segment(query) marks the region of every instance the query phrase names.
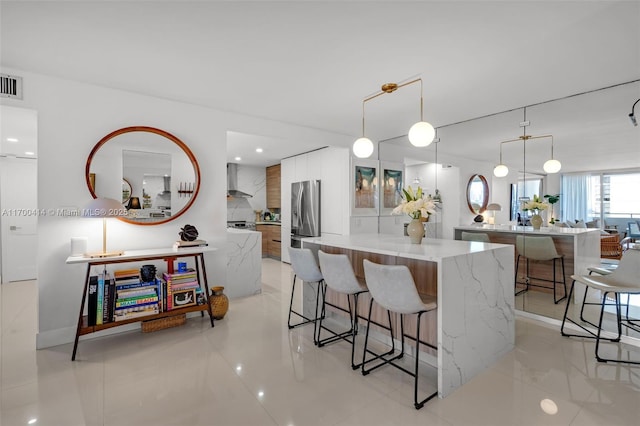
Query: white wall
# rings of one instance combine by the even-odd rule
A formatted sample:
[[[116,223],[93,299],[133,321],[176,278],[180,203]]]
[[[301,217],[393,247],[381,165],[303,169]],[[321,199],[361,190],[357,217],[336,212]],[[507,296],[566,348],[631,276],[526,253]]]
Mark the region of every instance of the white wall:
[[[329,145],[346,137],[306,128],[218,111],[188,104],[184,104],[8,68],[4,68],[3,72],[24,77],[24,100],[1,98],[2,105],[30,108],[38,111],[39,145],[38,154],[38,208],[83,207],[91,198],[85,183],[85,164],[92,147],[104,136],[117,129],[134,125],[145,125],[165,130],[182,140],[193,152],[199,163],[202,177],[200,193],[189,211],[175,221],[155,226],[140,226],[113,220],[108,225],[108,246],[112,249],[133,249],[170,246],[178,237],[179,228],[188,223],[197,227],[202,238],[208,240],[211,246],[224,248],[226,241],[226,132],[228,128],[240,129],[249,134],[268,134],[291,140],[304,138]],[[75,334],[85,271],[82,266],[66,265],[65,260],[69,253],[71,236],[89,236],[89,251],[101,249],[102,227],[94,220],[69,217],[47,216],[39,218],[38,249],[39,331],[37,337],[37,348],[71,342]],[[226,285],[226,252],[222,249],[206,256],[210,284]],[[111,330],[115,332],[125,330],[126,326]]]

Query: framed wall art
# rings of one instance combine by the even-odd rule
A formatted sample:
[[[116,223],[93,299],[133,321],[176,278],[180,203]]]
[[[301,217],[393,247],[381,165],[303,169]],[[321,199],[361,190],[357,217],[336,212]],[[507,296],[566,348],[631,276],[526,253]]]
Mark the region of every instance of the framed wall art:
[[[374,160],[352,159],[351,176],[351,216],[377,216],[379,211],[379,184],[380,180],[379,171],[379,160]]]
[[[402,190],[404,187],[404,164],[396,162],[386,162],[382,161],[380,164],[381,175],[380,194],[380,215],[390,215],[393,209],[401,203],[403,199],[402,194]]]

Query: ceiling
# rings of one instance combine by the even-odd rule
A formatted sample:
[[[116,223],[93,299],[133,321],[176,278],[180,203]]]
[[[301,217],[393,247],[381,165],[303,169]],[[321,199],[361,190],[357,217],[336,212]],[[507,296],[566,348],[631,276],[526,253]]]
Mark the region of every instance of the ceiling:
[[[640,79],[640,1],[491,1],[367,2],[363,1],[233,2],[204,1],[40,2],[0,2],[1,65],[129,91],[357,137],[361,133],[363,99],[379,90],[381,84],[422,77],[425,120],[440,128],[440,152],[496,163],[499,141],[520,136],[523,110],[456,126],[450,124],[621,83]],[[608,91],[609,114],[589,95],[529,108],[531,131],[554,132],[556,158],[563,162],[563,171],[628,167],[637,167],[640,153],[640,127],[633,128],[628,118],[632,103],[640,97],[639,82]],[[367,135],[376,141],[401,137],[419,117],[420,85],[414,84],[366,103]],[[240,155],[243,163],[267,165],[319,146],[229,131],[228,162]],[[257,156],[254,149],[261,144],[265,152]],[[608,161],[600,162],[604,150]]]

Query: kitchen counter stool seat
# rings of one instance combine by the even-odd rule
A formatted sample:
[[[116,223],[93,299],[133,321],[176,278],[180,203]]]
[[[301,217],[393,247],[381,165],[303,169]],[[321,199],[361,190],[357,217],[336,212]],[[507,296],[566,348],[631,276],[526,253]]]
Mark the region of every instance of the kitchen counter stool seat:
[[[318,306],[320,302],[320,296],[323,283],[323,276],[313,254],[310,249],[288,247],[291,264],[294,274],[293,278],[291,296],[288,317],[288,328],[290,329],[311,323],[315,324],[313,333],[314,344],[317,344],[316,337],[316,329],[318,317]],[[303,282],[314,283],[317,285],[316,294],[316,301],[315,314],[314,318],[309,318],[302,313],[298,312],[293,309],[293,302],[296,284],[296,278],[300,278]],[[302,318],[303,321],[296,324],[291,324],[291,318],[292,314]]]
[[[438,390],[418,401],[419,363],[420,345],[423,344],[437,351],[435,346],[420,340],[420,323],[423,314],[437,309],[436,298],[419,294],[411,273],[406,265],[380,265],[365,259],[363,262],[367,286],[372,297],[369,306],[362,366],[362,374],[366,375],[380,367],[389,364],[414,377],[414,407],[418,409],[422,408],[426,402],[438,395]],[[377,355],[367,360],[366,355],[371,352],[368,347],[372,308],[374,301],[388,312],[390,334],[392,345],[392,351],[384,354]],[[393,362],[403,357],[405,346],[405,337],[415,340],[415,368],[411,371]],[[393,353],[394,348],[393,344],[394,338],[390,315],[392,312],[400,315],[400,334],[401,344],[400,353],[390,358],[385,356]],[[416,337],[405,336],[404,329],[404,316],[409,314],[416,315]],[[372,367],[367,368],[368,364],[377,360],[383,360]]]
[[[322,302],[321,313],[317,329],[317,335],[316,340],[319,347],[341,340],[351,343],[351,367],[355,370],[362,365],[355,363],[355,346],[359,320],[358,309],[358,303],[359,295],[368,292],[366,286],[358,281],[353,271],[349,258],[344,254],[328,254],[319,249],[318,257],[320,268],[324,278],[324,284],[322,294]],[[323,322],[327,305],[345,312],[349,313],[350,329],[342,332],[337,332],[327,327]],[[335,292],[346,295],[348,310],[326,301],[326,292],[327,288]],[[323,339],[321,337],[322,329],[327,331],[332,335]],[[353,306],[351,301],[353,298]]]

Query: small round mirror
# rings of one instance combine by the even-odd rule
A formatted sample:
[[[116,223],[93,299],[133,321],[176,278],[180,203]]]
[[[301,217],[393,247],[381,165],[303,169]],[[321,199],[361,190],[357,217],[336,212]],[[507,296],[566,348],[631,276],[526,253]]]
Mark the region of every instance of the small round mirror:
[[[469,180],[466,193],[468,206],[471,212],[477,215],[483,213],[487,208],[489,196],[489,190],[487,181],[485,177],[481,175],[475,174]]]
[[[151,127],[136,126],[119,129],[105,136],[93,147],[86,164],[86,183],[93,198],[103,197],[121,200],[129,215],[120,219],[132,224],[149,225],[164,223],[174,219],[182,214],[192,205],[199,191],[200,179],[199,166],[193,154],[181,140],[167,132]]]

